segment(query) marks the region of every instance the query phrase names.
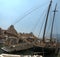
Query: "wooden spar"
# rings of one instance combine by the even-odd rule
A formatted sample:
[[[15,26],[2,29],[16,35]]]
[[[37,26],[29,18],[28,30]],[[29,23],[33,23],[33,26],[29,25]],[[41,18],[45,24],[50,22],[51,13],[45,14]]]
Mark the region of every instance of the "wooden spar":
[[[45,42],[45,37],[46,29],[48,18],[50,9],[52,4],[52,0],[51,0],[48,8],[46,19],[44,28],[43,37],[43,42]]]
[[[50,39],[50,43],[52,41],[52,37],[53,29],[54,22],[56,11],[57,13],[56,7],[57,9],[57,3],[55,7],[55,8],[53,12],[54,12],[52,24],[51,29]]]

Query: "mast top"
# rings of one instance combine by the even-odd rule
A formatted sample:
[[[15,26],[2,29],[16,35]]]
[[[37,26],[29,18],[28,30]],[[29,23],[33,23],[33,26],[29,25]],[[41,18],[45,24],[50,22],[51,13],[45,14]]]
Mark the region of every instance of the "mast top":
[[[57,8],[56,10],[57,6],[57,2],[55,8],[53,12],[57,12]]]

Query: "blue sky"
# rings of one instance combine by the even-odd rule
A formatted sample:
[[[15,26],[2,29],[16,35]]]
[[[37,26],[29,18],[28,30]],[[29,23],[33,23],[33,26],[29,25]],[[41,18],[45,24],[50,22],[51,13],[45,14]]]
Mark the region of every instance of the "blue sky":
[[[38,35],[42,24],[43,21],[44,23],[44,21],[46,17],[45,17],[49,3],[50,3],[50,0],[0,0],[0,27],[4,29],[6,29],[11,25],[13,24],[16,30],[19,32],[26,32],[24,33],[34,32],[35,35]],[[60,19],[58,22],[57,19],[59,19],[60,18],[59,13],[55,14],[57,15],[56,24],[55,24],[54,28],[58,27],[57,28],[59,29],[55,29],[54,30],[54,34],[56,31],[55,30],[59,30],[58,31],[56,32],[60,33],[60,32],[58,32],[59,31],[60,28],[58,24],[57,23],[60,23]],[[40,7],[40,8],[34,11],[30,14],[24,18],[22,19],[24,20],[22,20],[16,24],[14,25],[14,23],[20,19],[28,13],[34,9],[38,7]],[[58,3],[58,7],[57,8],[59,12],[60,9],[59,4],[59,0],[57,1],[57,0],[53,0],[52,12],[56,3],[57,2]],[[49,32],[47,32],[49,35],[50,31],[49,33],[50,28],[49,30],[50,25],[49,27],[51,21],[50,19],[48,23],[49,23],[47,30]],[[50,18],[52,16],[50,13]]]

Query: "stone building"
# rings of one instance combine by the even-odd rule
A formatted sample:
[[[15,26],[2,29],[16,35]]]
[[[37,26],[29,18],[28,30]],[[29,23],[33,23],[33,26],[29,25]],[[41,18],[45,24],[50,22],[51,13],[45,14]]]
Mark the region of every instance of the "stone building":
[[[38,38],[35,36],[34,35],[31,31],[31,33],[18,33],[15,29],[13,25],[12,25],[6,30],[4,30],[0,28],[0,37],[1,35],[0,40],[1,38],[0,43],[2,40],[2,39],[6,40],[6,43],[12,42],[10,43],[16,43],[17,41],[17,44],[19,40],[19,42],[22,41],[20,42],[24,41],[28,42],[32,42]],[[14,42],[14,40],[15,40],[15,41]],[[4,41],[3,40],[3,42],[4,42]]]

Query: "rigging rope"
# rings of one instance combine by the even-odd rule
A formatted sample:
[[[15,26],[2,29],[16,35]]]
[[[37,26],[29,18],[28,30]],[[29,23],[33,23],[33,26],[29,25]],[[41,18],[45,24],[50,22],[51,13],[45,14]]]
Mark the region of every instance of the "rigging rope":
[[[45,22],[44,18],[43,18],[41,27],[39,33],[38,38],[40,36],[43,26]]]
[[[36,24],[32,30],[32,32],[34,32],[36,28],[40,21],[39,21],[41,17],[42,19],[44,12],[45,14],[46,7],[45,9],[38,20]],[[42,20],[42,22],[43,22],[43,21]]]
[[[42,5],[36,8],[35,8],[27,13],[14,23],[13,25],[17,24],[19,22],[27,16],[36,10],[42,7],[43,6],[44,6],[48,3],[46,3]]]

